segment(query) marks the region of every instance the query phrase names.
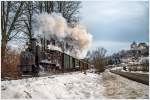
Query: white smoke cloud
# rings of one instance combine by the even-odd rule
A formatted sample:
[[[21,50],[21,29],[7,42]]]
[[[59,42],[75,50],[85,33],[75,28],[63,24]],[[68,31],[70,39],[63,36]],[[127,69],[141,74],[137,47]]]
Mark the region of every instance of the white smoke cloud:
[[[61,14],[53,13],[52,14],[42,13],[43,14],[36,15],[35,18],[35,22],[33,26],[34,33],[37,35],[39,35],[46,38],[47,39],[53,38],[58,40],[63,39],[67,46],[68,44],[69,46],[65,48],[65,52],[69,53],[69,54],[74,56],[78,58],[84,58],[91,45],[92,41],[92,36],[91,34],[87,32],[86,28],[80,25],[78,25],[73,28],[67,26],[67,22],[66,22],[65,18],[62,17]]]
[[[67,28],[67,24],[65,19],[59,14],[54,13],[50,14],[46,13],[42,13],[42,14],[35,15],[34,20],[35,18],[35,23],[33,24],[34,28],[33,29],[35,33],[36,31],[36,34],[44,36],[46,38],[48,38],[54,35],[55,35],[60,38],[65,36],[65,31]]]
[[[74,46],[73,48],[74,48],[72,52],[75,52],[75,55],[78,55],[79,58],[81,58],[85,57],[87,52],[91,45],[92,41],[92,35],[89,33],[87,31],[84,26],[78,25],[76,27],[69,29],[69,33],[70,33],[67,37],[71,38],[68,40],[71,40],[66,42],[68,42]]]

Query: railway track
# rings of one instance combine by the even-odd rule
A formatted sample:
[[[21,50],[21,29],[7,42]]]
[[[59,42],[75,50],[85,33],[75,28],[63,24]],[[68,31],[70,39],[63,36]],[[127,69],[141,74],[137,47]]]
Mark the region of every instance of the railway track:
[[[135,81],[141,83],[148,85],[149,85],[149,74],[142,74],[136,73],[124,72],[117,70],[110,70],[110,72],[114,73],[127,78]]]

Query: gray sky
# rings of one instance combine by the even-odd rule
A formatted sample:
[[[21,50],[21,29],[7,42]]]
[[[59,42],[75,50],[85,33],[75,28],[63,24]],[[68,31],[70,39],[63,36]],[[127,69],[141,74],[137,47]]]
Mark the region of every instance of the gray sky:
[[[97,47],[103,47],[107,49],[108,50],[108,54],[111,54],[120,50],[125,49],[129,49],[130,43],[134,41],[139,42],[148,42],[149,27],[148,25],[149,19],[149,15],[148,1],[115,1],[117,2],[111,1],[84,1],[82,2],[81,15],[81,23],[86,26],[88,30],[93,36],[93,44],[91,48],[92,49],[96,48]]]

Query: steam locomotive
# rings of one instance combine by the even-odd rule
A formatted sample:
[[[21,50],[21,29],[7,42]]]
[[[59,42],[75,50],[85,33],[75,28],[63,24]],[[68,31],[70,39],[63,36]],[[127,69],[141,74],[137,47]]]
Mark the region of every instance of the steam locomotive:
[[[62,72],[75,71],[79,70],[83,71],[89,68],[90,64],[82,60],[76,58],[70,55],[69,55],[62,51],[56,50],[47,49],[47,44],[48,46],[49,41],[44,40],[46,39],[41,39],[41,48],[38,44],[37,46],[37,40],[36,38],[32,38],[31,40],[31,44],[30,45],[25,51],[21,52],[21,58],[20,56],[21,66],[20,64],[21,75],[26,75],[39,76],[39,72],[42,71],[48,73],[55,71],[53,72]],[[54,42],[53,40],[53,46],[55,43]]]

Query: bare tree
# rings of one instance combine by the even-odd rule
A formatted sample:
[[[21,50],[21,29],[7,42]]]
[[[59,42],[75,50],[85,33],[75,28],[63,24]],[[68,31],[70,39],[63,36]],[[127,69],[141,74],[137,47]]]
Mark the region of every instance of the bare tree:
[[[23,18],[25,29],[23,29],[23,31],[27,36],[29,40],[29,43],[31,43],[31,39],[33,36],[32,30],[33,16],[35,9],[36,11],[36,6],[35,8],[33,1],[29,1],[25,2],[25,10],[24,8],[25,11],[23,15],[24,15],[24,20]]]
[[[75,24],[79,22],[79,17],[78,13],[79,15],[79,10],[81,7],[81,2],[79,1],[57,1],[58,7],[58,12],[60,12],[65,19],[66,19],[69,24],[74,26]]]
[[[74,25],[75,25],[75,23],[79,22],[79,10],[81,7],[81,2],[79,1],[38,1],[36,2],[37,6],[38,10],[39,8],[40,13],[45,12],[49,13],[56,12],[61,13],[64,18],[66,19],[69,24]]]
[[[53,12],[57,12],[62,13],[63,17],[67,18],[66,19],[69,23],[73,23],[77,22],[77,15],[78,17],[77,13],[79,12],[79,8],[80,2],[78,1],[75,2],[71,1],[73,2],[59,1],[35,1],[37,2],[31,1],[26,1],[24,5],[23,19],[22,19],[24,23],[25,28],[20,29],[20,31],[22,31],[27,36],[29,41],[28,41],[30,45],[31,41],[30,41],[33,36],[33,30],[32,32],[33,27],[32,24],[34,23],[33,16],[35,14],[39,14],[43,12],[51,13]]]
[[[37,2],[31,1],[26,1],[25,3],[23,17],[24,15],[23,20],[25,28],[25,29],[20,30],[23,32],[24,32],[28,39],[29,44],[31,44],[31,40],[34,34],[33,33],[33,26],[32,26],[34,22],[33,18],[34,14],[38,14],[44,12],[51,13],[53,10],[53,1],[35,1]]]
[[[96,69],[100,72],[104,71],[104,67],[106,63],[105,60],[105,55],[107,51],[105,50],[107,49],[101,48],[100,47],[95,50],[93,50],[91,54],[92,62]]]
[[[1,44],[2,43],[1,49],[2,53],[2,60],[3,62],[3,58],[5,55],[6,48],[8,41],[9,41],[15,37],[20,31],[20,29],[24,26],[21,26],[21,20],[20,18],[22,14],[23,10],[22,10],[24,3],[25,2],[19,2],[15,1],[17,2],[6,1],[2,1],[1,4],[1,22],[2,38],[1,42],[2,40]]]
[[[36,1],[35,4],[37,9],[39,13],[45,12],[50,13],[54,12],[54,3],[57,1]]]
[[[28,2],[13,1],[15,2],[7,1],[2,1],[1,4],[1,20],[2,26],[1,24],[2,34],[2,58],[5,54],[6,46],[8,42],[9,41],[13,39],[17,34],[21,32],[26,33],[26,34],[29,38],[29,40],[30,40],[33,34],[32,31],[32,25],[33,21],[32,19],[34,12],[37,13],[46,12],[50,13],[58,11],[58,12],[62,13],[63,17],[65,17],[68,23],[76,23],[79,21],[79,17],[78,12],[79,14],[80,3],[82,2],[76,1],[55,1],[40,1],[34,2],[30,1]]]

